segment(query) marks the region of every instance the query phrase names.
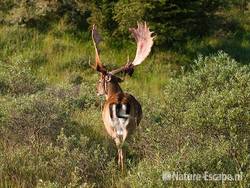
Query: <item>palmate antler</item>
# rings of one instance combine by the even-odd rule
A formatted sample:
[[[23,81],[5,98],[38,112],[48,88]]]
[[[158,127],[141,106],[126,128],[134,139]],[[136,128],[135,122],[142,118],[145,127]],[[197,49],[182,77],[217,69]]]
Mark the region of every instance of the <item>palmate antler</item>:
[[[95,55],[95,62],[96,60],[95,66],[92,66],[93,68],[99,72],[105,73],[106,71],[106,69],[102,64],[100,60],[100,56],[99,55],[100,51],[98,47],[98,45],[101,41],[101,37],[98,32],[97,33],[96,27],[97,26],[93,25],[92,30],[92,38],[95,50],[96,57]]]
[[[138,27],[136,28],[130,28],[129,30],[132,34],[136,41],[137,45],[136,55],[133,61],[129,61],[123,66],[119,68],[109,72],[109,73],[114,75],[115,74],[120,72],[124,72],[130,75],[130,77],[133,73],[134,67],[142,63],[150,53],[153,43],[153,39],[155,38],[151,36],[153,32],[150,32],[150,31],[145,22],[144,24],[142,23],[138,23]],[[106,74],[107,72],[105,66],[101,63],[99,55],[100,51],[98,47],[99,42],[100,44],[101,38],[99,34],[96,29],[96,25],[93,25],[92,32],[92,38],[95,49],[95,55],[96,53],[95,62],[95,66],[91,66],[99,72]]]
[[[138,23],[138,27],[136,28],[130,28],[129,30],[132,34],[136,41],[137,45],[136,55],[133,61],[132,62],[128,61],[126,65],[122,67],[117,69],[110,72],[111,74],[115,74],[120,72],[124,72],[130,74],[128,75],[132,75],[133,71],[133,67],[138,65],[142,63],[146,58],[149,54],[151,50],[153,43],[153,38],[155,38],[151,36],[153,32],[150,32],[150,31],[145,22],[144,24],[142,23]]]

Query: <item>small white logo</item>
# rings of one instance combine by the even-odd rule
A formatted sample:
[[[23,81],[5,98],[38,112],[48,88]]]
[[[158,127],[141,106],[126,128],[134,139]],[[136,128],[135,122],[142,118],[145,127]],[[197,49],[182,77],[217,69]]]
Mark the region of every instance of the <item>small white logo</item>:
[[[167,172],[163,172],[162,177],[163,181],[167,181],[172,179],[172,175],[171,172],[165,171]]]
[[[220,173],[216,174],[210,173],[206,171],[202,174],[198,174],[184,173],[164,171],[162,175],[162,180],[165,182],[170,180],[177,181],[202,181],[200,180],[209,181],[223,181],[221,182],[228,181],[240,181],[243,179],[243,175],[242,172],[238,174],[230,174]]]

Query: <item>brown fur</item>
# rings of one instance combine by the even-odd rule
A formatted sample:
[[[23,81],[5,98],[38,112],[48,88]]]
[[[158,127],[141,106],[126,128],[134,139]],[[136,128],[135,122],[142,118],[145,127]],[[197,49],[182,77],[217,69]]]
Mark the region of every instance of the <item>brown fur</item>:
[[[118,150],[118,165],[120,165],[123,172],[124,166],[124,162],[122,146],[127,137],[132,134],[134,130],[139,124],[142,118],[142,111],[141,106],[137,100],[131,95],[126,93],[123,93],[122,89],[121,89],[117,80],[111,78],[111,80],[105,84],[101,84],[103,85],[107,85],[105,90],[106,92],[106,100],[103,109],[102,114],[102,118],[107,132],[114,140],[117,146]],[[117,132],[113,126],[112,117],[111,119],[110,109],[111,105],[115,105],[113,104],[124,104],[129,107],[129,115],[128,119],[129,121],[127,125],[125,130],[123,130],[123,132],[122,136],[117,136]]]
[[[96,63],[94,69],[101,73],[100,79],[97,85],[97,91],[98,95],[105,95],[106,99],[102,113],[102,117],[108,134],[114,139],[118,148],[118,164],[121,165],[123,171],[123,156],[122,147],[123,143],[127,137],[132,134],[133,130],[138,126],[141,120],[142,116],[142,111],[141,106],[137,100],[131,95],[123,92],[119,84],[122,80],[114,75],[120,72],[122,72],[131,76],[132,76],[134,67],[142,63],[149,54],[151,50],[153,43],[153,39],[152,34],[146,24],[138,23],[138,27],[130,29],[134,38],[136,39],[137,49],[135,58],[132,62],[128,61],[126,65],[118,69],[108,72],[102,64],[100,60],[99,53],[98,43],[102,40],[96,29],[96,25],[93,25],[92,32],[92,37],[96,55]],[[117,112],[120,107],[122,108],[124,115],[114,119],[111,116]],[[122,123],[122,132],[117,133],[114,127],[118,125],[120,127]],[[112,111],[113,106],[112,105],[117,104],[115,107],[116,112]],[[122,107],[122,104],[125,104],[127,108]],[[124,111],[126,108],[126,113]]]
[[[131,135],[133,131],[139,124],[142,118],[142,111],[141,106],[137,100],[131,95],[126,93],[121,92],[110,96],[105,102],[102,114],[103,119],[105,126],[106,129],[109,135],[114,139],[116,139],[117,136],[115,130],[112,128],[111,123],[111,117],[110,113],[109,108],[111,104],[129,104],[130,106],[130,120],[128,125],[127,126],[127,134],[124,135],[123,139],[118,141],[117,144],[122,144],[125,140],[127,136]]]

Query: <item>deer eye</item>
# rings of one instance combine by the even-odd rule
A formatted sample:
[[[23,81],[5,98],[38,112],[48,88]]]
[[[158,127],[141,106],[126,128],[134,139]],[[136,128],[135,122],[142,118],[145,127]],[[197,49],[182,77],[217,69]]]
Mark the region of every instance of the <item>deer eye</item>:
[[[109,82],[110,80],[111,82],[111,77],[112,79],[111,75],[107,75],[105,78],[105,80]]]

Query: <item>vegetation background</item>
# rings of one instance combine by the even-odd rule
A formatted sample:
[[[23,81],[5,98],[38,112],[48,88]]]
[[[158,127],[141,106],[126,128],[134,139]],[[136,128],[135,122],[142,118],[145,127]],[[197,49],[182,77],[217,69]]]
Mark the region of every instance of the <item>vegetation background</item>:
[[[172,1],[168,0],[147,1],[143,0],[98,0],[0,0],[0,187],[250,187],[250,80],[249,66],[250,54],[250,13],[248,0],[195,0],[191,1],[179,0]],[[128,55],[132,58],[135,53],[136,46],[128,32],[128,28],[136,26],[136,22],[146,20],[151,28],[157,35],[151,56],[137,68],[133,77],[122,83],[122,88],[137,97],[143,106],[144,117],[136,133],[130,138],[125,146],[127,172],[125,176],[121,174],[116,164],[116,147],[105,132],[101,118],[101,107],[104,100],[96,97],[95,86],[98,76],[88,65],[89,60],[93,62],[94,53],[90,33],[91,24],[96,23],[103,37],[101,59],[109,69],[120,66],[125,63]],[[212,173],[236,174],[242,173],[243,181],[162,181],[162,173],[165,171],[194,174],[207,172]]]

